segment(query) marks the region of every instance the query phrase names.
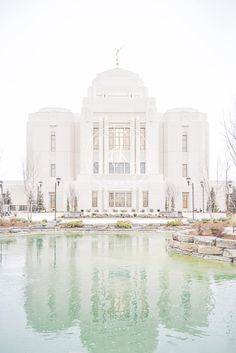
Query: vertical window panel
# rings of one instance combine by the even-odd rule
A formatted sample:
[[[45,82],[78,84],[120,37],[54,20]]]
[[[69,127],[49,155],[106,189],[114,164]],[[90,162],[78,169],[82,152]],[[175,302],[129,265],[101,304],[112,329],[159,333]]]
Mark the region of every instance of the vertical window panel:
[[[141,150],[145,150],[146,146],[146,129],[144,128],[140,128],[140,148]]]
[[[148,207],[148,191],[143,191],[143,207]]]
[[[98,192],[96,191],[92,191],[92,207],[98,207]]]
[[[145,174],[146,172],[146,167],[145,162],[140,162],[140,172],[141,174]]]
[[[56,177],[56,164],[50,164],[50,177]]]
[[[182,138],[182,152],[187,152],[188,150],[188,137],[187,133],[183,133]]]
[[[110,192],[109,195],[109,207],[114,207],[114,192]]]
[[[188,175],[188,165],[186,164],[182,164],[182,177],[187,177]]]
[[[51,209],[55,209],[55,192],[50,192],[49,195],[49,199],[50,207]]]
[[[98,150],[99,148],[99,129],[97,128],[93,128],[93,148],[94,150]]]
[[[182,208],[184,209],[188,209],[189,201],[189,193],[187,192],[183,192],[182,195]]]
[[[51,152],[55,152],[56,150],[56,134],[55,132],[51,132],[50,139],[50,148]]]
[[[93,172],[94,174],[98,174],[99,172],[99,162],[94,162],[93,165]]]

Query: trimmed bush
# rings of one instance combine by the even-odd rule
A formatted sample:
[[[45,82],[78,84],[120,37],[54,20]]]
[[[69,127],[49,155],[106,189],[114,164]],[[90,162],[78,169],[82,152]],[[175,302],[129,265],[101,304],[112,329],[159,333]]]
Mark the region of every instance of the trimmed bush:
[[[82,228],[84,225],[82,220],[78,221],[76,221],[68,222],[64,223],[63,226],[66,228]]]
[[[132,228],[132,224],[128,221],[117,221],[116,226],[115,224],[116,228],[124,229],[128,229]]]
[[[183,225],[182,221],[179,219],[175,219],[177,220],[169,221],[167,222],[167,226],[179,226]]]

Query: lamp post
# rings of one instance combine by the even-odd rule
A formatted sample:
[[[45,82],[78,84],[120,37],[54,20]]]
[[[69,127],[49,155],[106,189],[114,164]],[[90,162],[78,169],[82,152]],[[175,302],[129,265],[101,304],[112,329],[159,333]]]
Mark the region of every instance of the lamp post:
[[[191,183],[191,178],[189,177],[186,178],[188,186],[192,185],[190,186],[192,186],[192,218],[194,221],[194,184],[193,182]]]
[[[202,190],[202,211],[204,214],[204,182],[202,181],[200,181],[200,183]]]
[[[37,211],[40,212],[39,203],[40,198],[39,198],[43,182],[41,181],[38,182],[37,193]]]
[[[57,177],[56,179],[55,186],[55,209],[54,220],[56,221],[57,204],[57,188],[60,184],[61,178]]]
[[[0,181],[1,194],[0,195],[0,216],[2,216],[3,208],[3,181]]]
[[[229,212],[230,200],[230,196],[231,192],[230,192],[232,187],[232,183],[233,185],[232,181],[227,181],[227,190],[228,188],[227,192],[228,190],[227,199],[227,212]]]

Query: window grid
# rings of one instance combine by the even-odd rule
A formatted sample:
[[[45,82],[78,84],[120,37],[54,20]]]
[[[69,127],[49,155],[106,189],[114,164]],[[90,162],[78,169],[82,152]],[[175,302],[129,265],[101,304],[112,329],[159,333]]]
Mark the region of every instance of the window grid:
[[[99,172],[99,162],[94,162],[93,165],[93,172],[94,174],[98,174]]]
[[[145,150],[146,146],[146,129],[144,128],[140,128],[140,148],[141,150]]]
[[[182,164],[182,177],[187,177],[188,175],[188,165],[186,164]]]
[[[130,174],[130,163],[122,162],[112,163],[114,162],[109,162],[109,174]]]
[[[115,150],[120,149],[129,150],[130,148],[130,128],[109,128],[109,149]]]
[[[93,191],[92,194],[92,207],[98,207],[98,192],[97,191]]]
[[[146,172],[146,166],[145,162],[140,162],[140,172],[141,174],[145,174]]]
[[[56,177],[56,164],[51,164],[50,167],[50,177]]]
[[[130,192],[109,192],[109,207],[132,207],[132,193]]]
[[[98,150],[99,148],[99,128],[93,128],[93,148],[94,150]]]
[[[183,133],[182,138],[182,152],[187,152],[188,150],[188,137],[187,133]]]
[[[50,207],[51,209],[55,209],[55,192],[50,192],[49,195]]]
[[[187,192],[183,192],[182,195],[182,205],[183,209],[188,209],[189,197],[189,193]]]
[[[143,207],[148,207],[148,198],[149,194],[148,196],[148,191],[143,191]]]

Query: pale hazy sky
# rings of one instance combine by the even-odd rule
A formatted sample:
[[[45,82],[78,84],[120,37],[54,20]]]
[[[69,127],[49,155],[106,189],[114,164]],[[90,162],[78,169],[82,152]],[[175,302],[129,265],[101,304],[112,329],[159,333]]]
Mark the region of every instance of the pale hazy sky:
[[[80,112],[82,99],[87,93],[87,88],[97,73],[115,67],[115,49],[122,46],[121,59],[121,67],[139,73],[149,90],[150,96],[156,97],[158,110],[162,112],[173,107],[193,107],[209,115],[211,146],[211,172],[214,179],[217,160],[224,161],[222,126],[221,125],[223,113],[231,109],[232,101],[236,95],[236,0],[57,0],[0,0],[0,150],[3,156],[0,166],[0,178],[22,178],[22,163],[25,158],[25,146],[26,124],[28,113],[36,111],[42,107],[55,106],[68,108],[75,112]]]

